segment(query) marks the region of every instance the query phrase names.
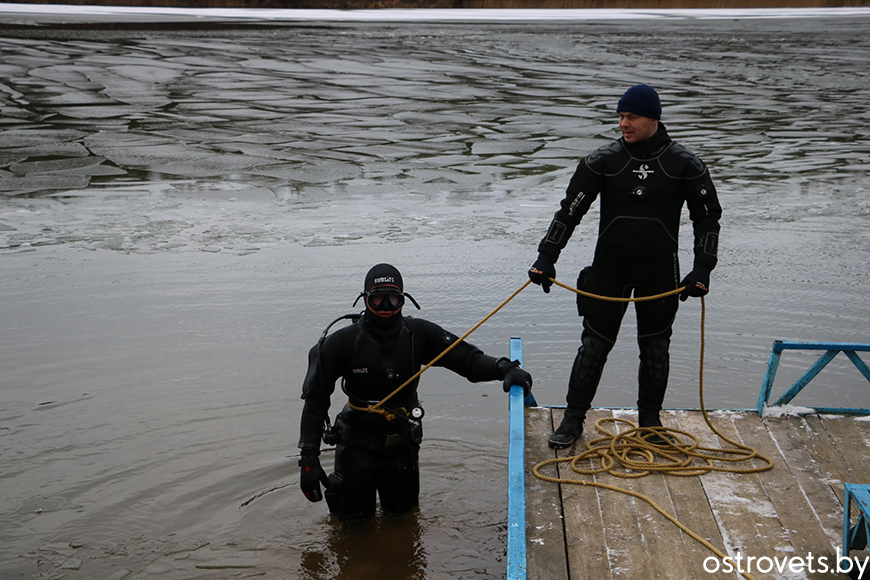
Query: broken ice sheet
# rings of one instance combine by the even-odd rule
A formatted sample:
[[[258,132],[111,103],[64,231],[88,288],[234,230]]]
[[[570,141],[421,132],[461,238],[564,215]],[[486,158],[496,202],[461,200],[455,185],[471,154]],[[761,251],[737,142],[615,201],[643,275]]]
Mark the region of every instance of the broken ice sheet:
[[[93,167],[101,165],[106,159],[102,157],[93,156],[91,157],[80,157],[22,162],[10,164],[9,169],[18,176],[33,175],[55,173],[70,173],[82,175],[107,174],[113,174],[112,172],[102,173]],[[122,174],[127,173],[122,170],[117,170],[117,174]],[[106,167],[110,170],[114,169]]]
[[[22,195],[32,193],[71,189],[80,189],[86,187],[90,179],[86,176],[58,174],[44,175],[4,178],[0,178],[0,194],[7,195]]]

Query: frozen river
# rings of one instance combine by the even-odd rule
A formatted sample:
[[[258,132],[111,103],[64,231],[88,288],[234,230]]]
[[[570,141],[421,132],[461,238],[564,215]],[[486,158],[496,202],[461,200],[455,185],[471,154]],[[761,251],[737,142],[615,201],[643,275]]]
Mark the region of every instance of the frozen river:
[[[307,351],[330,320],[349,312],[371,264],[392,261],[423,308],[420,315],[462,334],[520,286],[578,159],[617,136],[614,105],[627,86],[645,81],[659,89],[669,132],[705,160],[714,175],[724,210],[719,266],[713,273],[707,304],[705,395],[709,407],[754,408],[772,340],[868,342],[870,262],[870,16],[763,19],[649,18],[555,22],[305,22],[250,26],[13,28],[9,14],[0,16],[0,515],[0,577],[143,579],[301,578],[306,579],[503,578],[506,529],[506,397],[497,383],[473,385],[438,368],[423,375],[420,394],[427,412],[420,511],[398,521],[380,518],[359,529],[341,528],[299,492],[295,450]],[[529,288],[469,339],[495,356],[506,354],[509,336],[522,336],[539,403],[561,405],[580,330],[571,293]],[[675,329],[668,407],[697,407],[700,307],[695,299],[682,306]],[[845,358],[835,360],[794,403],[870,407],[866,381]],[[603,377],[596,405],[632,406],[636,398],[636,346],[631,312]],[[556,265],[560,280],[570,283],[593,256],[597,203]],[[795,379],[816,357],[786,354],[777,383]],[[685,214],[681,261],[690,265],[691,228]]]

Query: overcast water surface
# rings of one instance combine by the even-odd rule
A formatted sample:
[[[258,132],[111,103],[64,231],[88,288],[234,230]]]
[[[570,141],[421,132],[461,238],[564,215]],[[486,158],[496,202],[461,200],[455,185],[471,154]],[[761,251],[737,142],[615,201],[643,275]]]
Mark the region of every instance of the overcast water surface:
[[[505,577],[507,401],[499,383],[475,384],[436,368],[422,376],[421,395],[426,414],[420,511],[396,520],[380,517],[360,526],[340,526],[299,492],[296,446],[307,351],[330,321],[350,311],[370,265],[387,260],[399,268],[424,317],[462,334],[520,286],[576,164],[595,148],[617,137],[615,103],[626,87],[643,81],[656,87],[664,100],[663,123],[711,167],[723,208],[720,258],[706,302],[705,399],[712,408],[754,408],[773,340],[869,342],[870,212],[870,19],[711,20],[681,20],[496,24],[309,24],[242,28],[0,30],[0,577],[98,579],[356,578],[369,580],[501,578]],[[556,287],[548,296],[530,286],[468,339],[492,355],[506,355],[510,336],[521,336],[539,404],[561,405],[580,330],[571,293]],[[683,303],[675,328],[668,407],[697,407],[701,303]],[[845,357],[838,357],[794,403],[870,407],[867,383]],[[596,406],[632,406],[636,398],[636,348],[631,310],[602,381]],[[597,204],[576,231],[557,266],[558,279],[570,284],[592,255],[597,227]],[[787,353],[778,377],[777,391],[816,357]],[[682,268],[691,264],[691,226],[685,214],[682,235]]]

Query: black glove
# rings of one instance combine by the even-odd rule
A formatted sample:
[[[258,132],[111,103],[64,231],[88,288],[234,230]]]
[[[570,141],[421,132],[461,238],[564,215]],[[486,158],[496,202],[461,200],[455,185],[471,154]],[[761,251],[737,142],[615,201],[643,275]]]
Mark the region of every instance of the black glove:
[[[553,263],[543,258],[539,257],[530,269],[529,272],[529,279],[534,283],[542,286],[545,293],[549,293],[553,282],[549,279],[551,278],[555,279],[556,275],[555,267]]]
[[[708,271],[700,270],[697,269],[690,272],[681,282],[680,287],[685,286],[685,290],[679,295],[680,301],[685,301],[690,297],[701,297],[706,295],[709,290],[709,279],[710,275]]]
[[[320,487],[321,481],[328,489],[328,478],[325,472],[320,465],[319,459],[316,455],[308,456],[304,455],[299,461],[299,465],[301,469],[300,482],[300,486],[306,498],[312,502],[322,501],[323,497]]]
[[[523,387],[524,391],[524,396],[528,396],[531,392],[533,380],[529,373],[521,369],[518,360],[510,361],[506,358],[499,359],[499,371],[504,374],[503,381],[503,389],[508,394],[513,385],[519,385]]]

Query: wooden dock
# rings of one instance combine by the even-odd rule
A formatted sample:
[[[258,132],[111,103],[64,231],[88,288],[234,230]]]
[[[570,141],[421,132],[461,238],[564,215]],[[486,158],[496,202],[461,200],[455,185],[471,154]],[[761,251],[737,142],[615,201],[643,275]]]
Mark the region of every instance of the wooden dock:
[[[654,473],[635,480],[606,475],[581,475],[574,472],[568,462],[545,466],[541,471],[552,477],[595,481],[629,489],[651,498],[680,522],[736,561],[756,579],[843,579],[850,576],[836,571],[838,552],[843,540],[843,483],[870,483],[870,422],[866,418],[838,415],[805,415],[762,418],[752,411],[711,411],[711,422],[723,435],[754,448],[774,462],[773,470],[746,474],[711,472],[700,476],[682,477]],[[538,479],[532,471],[537,463],[557,456],[547,445],[547,439],[561,420],[563,409],[544,407],[525,408],[525,491],[527,579],[540,580],[671,580],[743,578],[735,572],[728,573],[724,562],[643,501],[616,491],[575,484],[558,484]],[[694,433],[704,446],[729,448],[708,427],[700,411],[663,411],[664,426]],[[594,422],[601,417],[616,417],[636,421],[636,411],[593,409],[587,416],[584,436],[571,448],[557,452],[559,456],[572,457],[584,451],[589,437],[598,438]],[[868,552],[851,552],[850,556],[864,562]],[[755,558],[747,570],[747,557]],[[779,571],[787,557],[790,563]]]

